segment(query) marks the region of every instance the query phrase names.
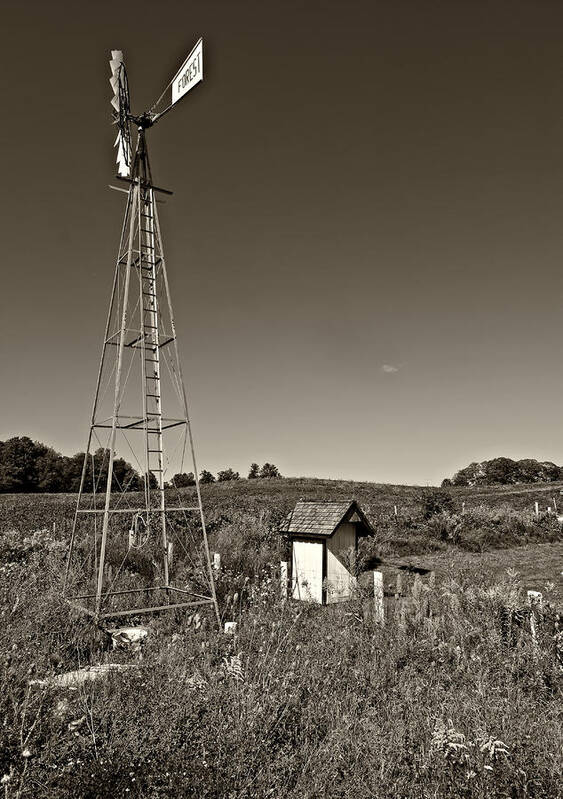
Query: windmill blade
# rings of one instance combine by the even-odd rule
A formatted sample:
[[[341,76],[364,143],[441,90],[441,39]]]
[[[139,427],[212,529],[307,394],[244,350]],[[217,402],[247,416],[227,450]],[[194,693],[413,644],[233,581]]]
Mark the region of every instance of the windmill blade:
[[[119,175],[129,177],[131,168],[131,157],[130,106],[129,93],[127,77],[122,50],[112,50],[110,63],[111,73],[110,82],[114,94],[111,100],[111,104],[114,109],[114,121],[118,126],[118,132],[114,146],[118,148],[116,161]]]
[[[118,136],[118,143],[116,163],[118,167],[118,175],[125,177],[129,177],[130,170],[131,154],[130,145],[124,138],[121,131]]]

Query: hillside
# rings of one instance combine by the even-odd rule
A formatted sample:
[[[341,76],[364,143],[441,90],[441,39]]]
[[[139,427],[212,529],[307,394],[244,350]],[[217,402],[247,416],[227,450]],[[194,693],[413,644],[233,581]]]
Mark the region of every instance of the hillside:
[[[298,499],[357,499],[373,519],[383,520],[393,517],[395,505],[399,516],[416,516],[420,511],[420,494],[424,487],[314,478],[281,478],[268,480],[239,480],[201,486],[205,510],[212,515],[228,507],[258,513],[266,511],[288,512]],[[31,530],[43,527],[52,527],[53,522],[65,528],[71,523],[76,503],[76,494],[2,494],[0,498],[0,531],[11,529]],[[554,502],[563,509],[563,481],[544,484],[523,484],[516,486],[453,487],[446,490],[452,495],[455,509],[461,511],[464,502],[466,510],[481,505],[491,508],[507,506],[515,510],[533,510],[536,500],[543,511]],[[189,498],[195,494],[194,488],[169,491],[170,496]],[[132,493],[128,496],[133,507],[136,495]]]
[[[269,480],[239,480],[201,486],[211,547],[222,553],[224,563],[249,575],[278,563],[283,554],[281,541],[275,533],[279,523],[299,499],[358,499],[375,526],[377,538],[364,542],[361,553],[367,567],[376,558],[380,558],[387,583],[395,579],[398,569],[414,566],[435,571],[437,576],[467,571],[477,575],[499,576],[509,568],[516,568],[527,588],[537,588],[548,581],[554,583],[554,598],[563,605],[561,532],[555,513],[547,514],[546,508],[558,502],[563,483],[447,489],[454,503],[449,513],[424,520],[421,500],[422,487],[306,478],[282,478]],[[68,541],[77,497],[70,494],[50,494],[32,495],[0,495],[0,532],[13,531],[20,535],[43,529],[53,531],[59,540]],[[193,504],[193,487],[170,492],[169,501]],[[130,493],[125,501],[132,509],[140,500],[140,495]],[[535,517],[534,504],[537,500],[540,507],[540,517]]]

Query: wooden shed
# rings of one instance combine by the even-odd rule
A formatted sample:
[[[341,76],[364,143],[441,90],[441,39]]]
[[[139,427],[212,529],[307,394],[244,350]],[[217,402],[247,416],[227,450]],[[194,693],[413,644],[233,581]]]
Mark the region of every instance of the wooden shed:
[[[350,554],[356,553],[360,537],[374,534],[374,530],[356,501],[299,501],[282,526],[281,533],[288,537],[291,553],[291,596],[296,599],[325,604],[340,602],[351,598],[356,579],[349,569]]]

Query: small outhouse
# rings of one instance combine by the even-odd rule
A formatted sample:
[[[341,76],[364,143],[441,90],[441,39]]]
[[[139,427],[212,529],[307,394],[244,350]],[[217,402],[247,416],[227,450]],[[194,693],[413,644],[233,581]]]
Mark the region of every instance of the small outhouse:
[[[350,561],[357,550],[359,538],[375,532],[356,501],[299,501],[282,526],[280,532],[286,536],[291,554],[291,596],[296,599],[314,602],[324,605],[344,601],[351,598],[356,580],[350,569]]]

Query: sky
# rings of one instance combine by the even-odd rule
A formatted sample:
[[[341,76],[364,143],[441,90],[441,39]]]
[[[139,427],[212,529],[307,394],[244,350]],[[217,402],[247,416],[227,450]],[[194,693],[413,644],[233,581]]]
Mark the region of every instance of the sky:
[[[214,471],[229,466],[245,474],[251,462],[273,461],[285,475],[434,485],[472,461],[501,456],[563,462],[561,363],[563,225],[563,4],[550,1],[291,0],[83,2],[4,2],[1,50],[3,78],[2,257],[0,439],[25,434],[69,455],[84,449],[125,198],[107,188],[115,176],[108,59],[112,47],[124,50],[134,111],[141,111],[154,102],[200,36],[204,36],[204,81],[148,134],[154,182],[175,192],[159,210],[199,465]]]

